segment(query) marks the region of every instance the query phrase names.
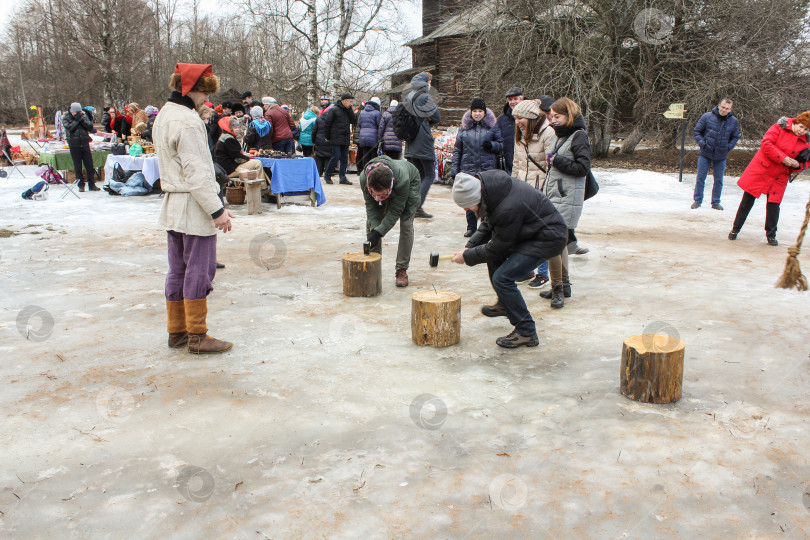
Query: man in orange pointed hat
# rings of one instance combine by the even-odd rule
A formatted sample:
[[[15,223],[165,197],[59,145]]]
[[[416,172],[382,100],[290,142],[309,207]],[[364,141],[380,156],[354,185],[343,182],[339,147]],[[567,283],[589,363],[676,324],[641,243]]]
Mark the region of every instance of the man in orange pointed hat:
[[[165,287],[168,317],[169,347],[178,348],[186,345],[190,353],[220,353],[231,349],[233,344],[207,336],[207,296],[213,289],[212,283],[216,270],[216,241],[217,229],[225,233],[231,230],[233,214],[225,209],[218,195],[219,191],[204,125],[196,110],[208,100],[209,95],[218,92],[219,81],[210,64],[188,64],[178,63],[169,81],[172,92],[167,102],[161,109],[153,125],[152,134],[158,157],[162,188],[165,194],[159,224],[167,230],[169,267]]]

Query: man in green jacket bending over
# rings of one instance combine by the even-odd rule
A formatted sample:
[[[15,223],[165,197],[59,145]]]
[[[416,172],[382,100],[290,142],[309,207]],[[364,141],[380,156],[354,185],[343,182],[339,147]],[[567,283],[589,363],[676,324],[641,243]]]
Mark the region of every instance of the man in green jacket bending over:
[[[371,160],[360,175],[360,184],[365,201],[367,220],[366,227],[368,240],[371,244],[372,252],[382,254],[381,240],[393,227],[400,220],[400,234],[396,260],[396,286],[403,287],[408,285],[407,269],[409,265],[414,239],[413,221],[415,212],[420,202],[420,192],[421,177],[415,165],[403,160],[394,160],[387,156],[381,156]]]

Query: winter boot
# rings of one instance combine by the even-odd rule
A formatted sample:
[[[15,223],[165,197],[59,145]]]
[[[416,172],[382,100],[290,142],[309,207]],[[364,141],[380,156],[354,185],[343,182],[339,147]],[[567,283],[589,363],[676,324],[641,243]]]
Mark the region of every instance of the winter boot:
[[[570,298],[572,294],[571,286],[570,282],[563,282],[562,286],[563,288],[563,293],[565,298]],[[543,292],[539,293],[540,297],[547,299],[551,299],[553,296],[553,290],[543,291]]]
[[[187,344],[188,336],[186,325],[186,319],[184,301],[171,301],[167,300],[168,328],[169,335],[168,342],[168,346],[172,348],[178,348]]]
[[[502,347],[511,349],[521,347],[519,346],[535,347],[539,345],[539,340],[536,333],[532,336],[524,336],[520,334],[514,329],[510,334],[504,337],[500,337],[496,339],[496,344]]]
[[[778,242],[775,236],[767,236],[767,243],[772,246],[778,246]]]
[[[507,314],[504,306],[499,301],[493,305],[487,305],[483,306],[481,310],[482,314],[488,317],[496,317],[507,316]]]
[[[555,309],[564,307],[564,300],[563,285],[558,285],[553,287],[552,292],[551,302],[550,306]]]
[[[233,347],[232,343],[216,339],[207,335],[207,299],[198,299],[196,300],[185,300],[184,303],[188,336],[188,349],[190,353],[197,354],[221,353],[229,350]]]
[[[100,188],[96,186],[95,182],[88,182],[88,185],[89,191],[98,191],[102,190]]]
[[[83,182],[79,182],[78,185],[79,191],[81,192],[85,192],[85,183]]]
[[[737,236],[738,236],[739,230],[737,229],[732,229],[728,236],[728,239],[731,240],[736,240]]]
[[[406,269],[402,268],[396,270],[395,275],[395,283],[397,287],[407,287],[409,283],[408,277]]]

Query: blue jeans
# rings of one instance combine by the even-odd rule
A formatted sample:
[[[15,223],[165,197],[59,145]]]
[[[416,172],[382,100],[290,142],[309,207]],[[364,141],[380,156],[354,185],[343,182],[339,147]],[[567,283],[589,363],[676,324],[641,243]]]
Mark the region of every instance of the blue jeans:
[[[527,307],[523,297],[515,282],[535,269],[540,261],[536,258],[518,253],[512,253],[502,263],[487,262],[491,283],[498,297],[499,302],[504,306],[509,320],[519,334],[523,336],[534,336],[536,332],[536,326]]]
[[[276,141],[275,143],[272,143],[273,150],[291,154],[295,152],[295,143],[293,138]]]
[[[348,145],[332,145],[332,155],[324,173],[324,179],[331,179],[338,161],[340,162],[339,177],[340,181],[346,181],[347,179],[346,175],[348,164]]]
[[[712,193],[712,204],[720,204],[723,182],[723,177],[726,166],[726,159],[714,161],[699,155],[697,166],[697,172],[694,196],[694,201],[702,204],[704,192],[705,181],[710,165],[713,169],[714,183]]]
[[[536,274],[537,275],[547,277],[549,276],[548,265],[548,261],[543,261],[537,268],[535,272]]]

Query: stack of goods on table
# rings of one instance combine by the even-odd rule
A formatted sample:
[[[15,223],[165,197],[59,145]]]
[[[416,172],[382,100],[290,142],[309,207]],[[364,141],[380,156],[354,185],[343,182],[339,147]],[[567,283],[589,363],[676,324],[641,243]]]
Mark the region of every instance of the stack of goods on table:
[[[305,156],[300,156],[293,153],[288,154],[283,152],[272,150],[268,150],[262,149],[257,152],[257,157],[265,158],[278,159],[292,159],[301,158]]]
[[[449,174],[451,167],[453,153],[455,145],[457,128],[452,129],[434,136],[434,147],[436,151],[438,166],[438,177],[442,183],[450,183]],[[448,179],[444,178],[448,175]]]

